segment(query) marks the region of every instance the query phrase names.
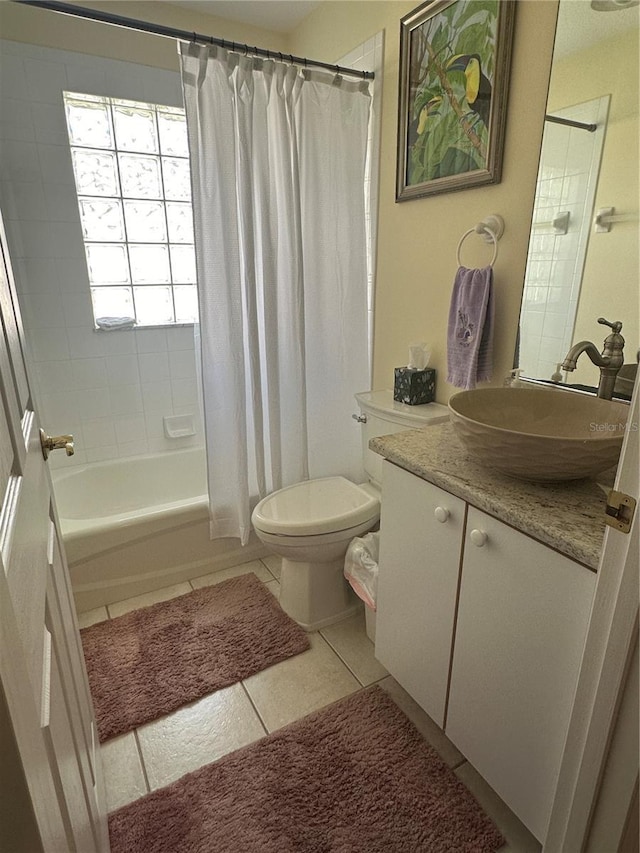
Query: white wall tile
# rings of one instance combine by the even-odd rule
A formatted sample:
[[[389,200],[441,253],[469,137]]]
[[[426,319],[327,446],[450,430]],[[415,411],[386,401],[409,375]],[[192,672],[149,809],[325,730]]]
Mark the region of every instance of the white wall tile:
[[[72,370],[74,383],[74,387],[80,390],[85,389],[99,389],[106,388],[107,384],[107,377],[105,359],[101,357],[97,358],[74,359],[72,365]]]
[[[67,328],[66,332],[69,345],[69,351],[72,358],[91,358],[99,357],[103,355],[99,339],[94,331],[86,326],[80,327],[71,327]]]
[[[138,353],[161,352],[167,350],[167,337],[164,329],[137,329],[135,332],[137,348]]]
[[[196,377],[196,371],[195,354],[193,350],[184,350],[180,351],[173,351],[169,353],[169,363],[170,375],[172,380],[181,379],[188,379]]]
[[[137,441],[122,443],[118,445],[118,451],[119,457],[123,458],[133,456],[143,455],[149,453],[149,446],[146,440]]]
[[[39,329],[53,327],[64,327],[63,305],[59,294],[55,292],[41,292],[31,292],[23,295],[21,305],[23,322],[26,329]]]
[[[183,379],[172,381],[171,383],[173,402],[174,407],[184,407],[198,402],[198,392],[196,379]]]
[[[29,336],[30,349],[33,360],[37,362],[55,360],[68,360],[70,356],[70,350],[65,329],[59,328],[41,328],[36,333]]]
[[[4,87],[0,94],[0,138],[3,145],[0,196],[7,219],[7,229],[25,322],[29,332],[29,350],[39,407],[66,432],[72,424],[83,441],[71,464],[149,451],[148,435],[153,435],[157,449],[175,450],[163,436],[162,417],[173,413],[174,401],[198,409],[195,385],[195,360],[192,327],[102,333],[94,330],[89,285],[61,92],[65,90],[104,94],[179,106],[183,103],[179,74],[125,62],[2,40],[0,66]],[[201,431],[201,414],[196,410],[196,420]]]
[[[130,416],[115,417],[114,424],[117,442],[119,444],[137,441],[146,441],[147,438],[145,420],[143,415],[128,415]]]
[[[83,421],[83,447],[88,450],[99,447],[108,446],[112,446],[116,444],[116,437],[114,423],[110,417],[104,418],[88,420]]]
[[[160,410],[167,414],[172,414],[173,407],[172,384],[168,381],[163,382],[149,383],[142,383],[142,393],[144,409],[146,411]]]
[[[156,353],[138,353],[138,361],[141,383],[150,383],[161,382],[169,379],[169,361],[167,352],[160,352]]]
[[[119,386],[139,383],[138,362],[138,356],[134,353],[132,354],[127,354],[108,356],[106,359],[108,379],[109,386]]]
[[[67,86],[66,68],[63,64],[56,62],[49,62],[35,59],[25,63],[25,74],[29,99],[33,102],[55,104],[62,104],[62,92]]]
[[[86,293],[89,288],[86,260],[83,258],[75,258],[65,257],[55,259],[55,267],[61,290],[67,293],[74,291],[80,291]]]
[[[136,384],[130,385],[121,385],[110,389],[110,410],[113,415],[125,415],[143,412],[143,403],[142,394],[140,386]]]
[[[0,147],[0,175],[2,180],[40,182],[42,178],[40,168],[39,152],[36,143],[13,140],[4,140]]]
[[[99,389],[94,389],[76,390],[78,408],[80,416],[84,419],[96,419],[110,416],[111,411],[109,391],[106,387]]]
[[[102,351],[105,356],[136,353],[136,334],[135,330],[115,331],[100,331],[96,333],[101,343]]]

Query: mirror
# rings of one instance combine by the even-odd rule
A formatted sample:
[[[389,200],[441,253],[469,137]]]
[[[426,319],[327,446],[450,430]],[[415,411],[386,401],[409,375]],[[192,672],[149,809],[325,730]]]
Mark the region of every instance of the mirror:
[[[625,341],[625,365],[616,381],[615,396],[631,397],[639,347],[639,224],[638,220],[639,174],[638,72],[640,7],[631,0],[594,0],[560,0],[559,14],[520,319],[519,339],[514,363],[526,378],[560,381],[569,387],[596,391],[600,370],[582,353],[573,372],[562,371],[561,364],[572,344],[582,340],[593,341],[599,352],[610,329],[596,323],[599,317],[622,322]]]

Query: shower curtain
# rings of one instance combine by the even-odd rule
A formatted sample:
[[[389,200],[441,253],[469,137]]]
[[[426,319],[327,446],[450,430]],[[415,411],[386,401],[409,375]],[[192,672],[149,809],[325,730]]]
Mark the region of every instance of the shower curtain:
[[[201,361],[212,538],[238,536],[245,545],[250,534],[250,511],[261,496],[304,479],[342,474],[357,481],[362,477],[360,431],[351,419],[354,392],[370,388],[367,330],[367,288],[364,179],[370,96],[367,82],[269,60],[251,58],[216,47],[182,43],[180,50],[191,162],[200,318]]]

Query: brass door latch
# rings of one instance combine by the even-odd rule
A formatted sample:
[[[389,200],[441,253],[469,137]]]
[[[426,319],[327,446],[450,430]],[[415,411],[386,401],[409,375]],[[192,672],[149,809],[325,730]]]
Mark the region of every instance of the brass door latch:
[[[74,440],[72,435],[49,436],[43,429],[40,429],[40,440],[44,459],[47,460],[50,452],[59,449],[65,449],[67,456],[74,455]]]
[[[631,496],[621,492],[612,490],[608,493],[606,506],[605,510],[606,514],[606,524],[624,533],[629,533],[631,528],[636,506],[636,500]]]

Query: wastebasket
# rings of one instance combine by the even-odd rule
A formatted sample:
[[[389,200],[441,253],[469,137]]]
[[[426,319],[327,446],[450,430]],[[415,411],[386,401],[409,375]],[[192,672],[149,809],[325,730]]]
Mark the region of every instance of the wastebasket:
[[[365,611],[366,633],[371,641],[375,643],[376,607],[379,549],[379,532],[373,532],[361,537],[354,538],[349,545],[345,556],[344,575],[356,594],[365,603]]]

